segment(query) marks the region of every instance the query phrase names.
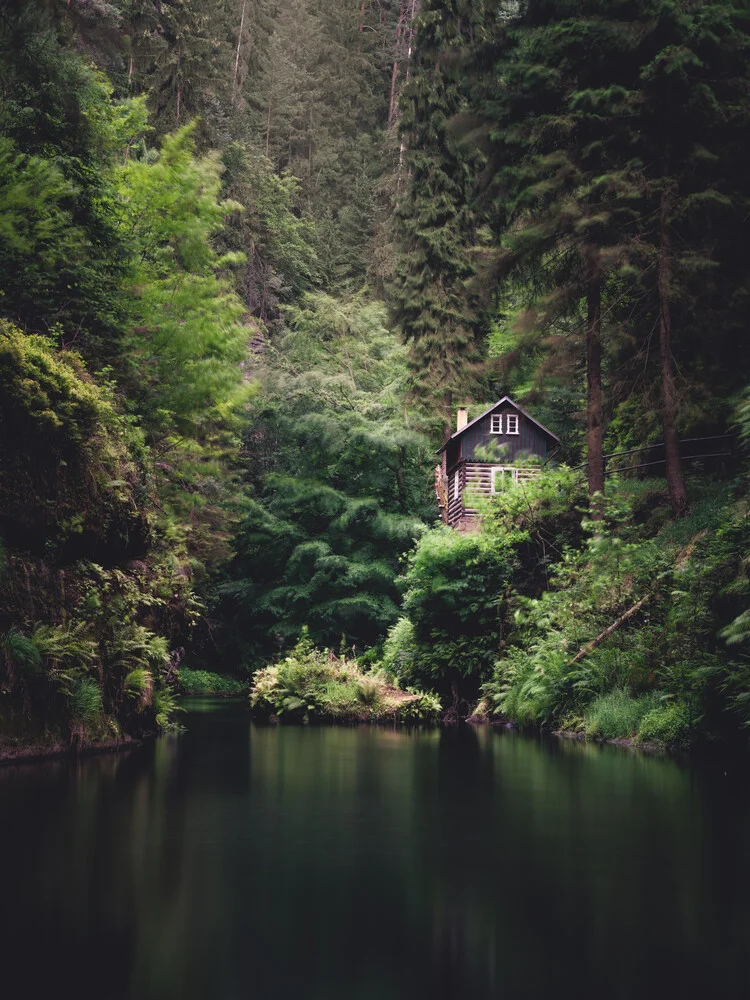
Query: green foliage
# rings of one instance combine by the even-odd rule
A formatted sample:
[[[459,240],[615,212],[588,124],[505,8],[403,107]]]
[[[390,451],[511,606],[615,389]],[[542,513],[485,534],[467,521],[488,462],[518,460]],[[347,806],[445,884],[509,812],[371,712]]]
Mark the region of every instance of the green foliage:
[[[71,716],[74,722],[79,724],[88,729],[93,728],[100,720],[103,710],[101,690],[95,680],[89,677],[83,677],[74,681],[71,698]]]
[[[212,244],[212,236],[222,228],[226,215],[241,208],[238,203],[220,200],[221,168],[218,153],[195,159],[192,127],[188,126],[165,139],[158,157],[151,160],[129,160],[119,172],[123,222],[133,237],[135,251],[126,281],[136,294],[131,306],[132,328],[129,345],[138,395],[147,424],[154,423],[161,432],[174,429],[196,436],[205,421],[228,415],[246,396],[239,365],[245,356],[248,333],[239,322],[245,309],[220,271],[243,262],[238,253],[219,256]]]
[[[658,720],[664,716],[665,710],[659,704],[658,696],[648,695],[635,698],[623,689],[616,689],[595,699],[587,709],[585,715],[585,732],[587,736],[608,740],[633,738],[640,731],[656,732]],[[655,737],[652,742],[662,742]]]
[[[747,600],[747,581],[741,567],[748,538],[744,501],[737,503],[726,488],[708,487],[696,497],[690,518],[667,522],[654,536],[649,503],[653,506],[653,483],[618,487],[604,508],[605,520],[588,524],[584,547],[565,548],[549,571],[549,585],[538,598],[512,597],[515,613],[510,645],[483,690],[493,710],[522,723],[576,724],[583,716],[585,732],[604,738],[639,738],[664,745],[683,744],[700,728],[719,733],[731,724],[727,711],[745,712],[744,638],[741,627],[736,631],[742,656],[731,658],[720,651],[717,638],[734,636],[732,624],[721,629],[721,620]],[[596,646],[587,645],[601,635]]]
[[[52,331],[61,344],[74,345],[99,361],[110,359],[124,320],[119,289],[122,279],[121,263],[127,252],[127,235],[114,208],[116,197],[114,175],[115,160],[147,125],[143,101],[116,101],[108,80],[76,51],[65,22],[56,20],[53,4],[33,0],[24,4],[7,5],[0,27],[0,60],[3,64],[4,98],[0,112],[0,201],[4,222],[0,253],[0,312],[31,332]]]
[[[640,721],[637,738],[638,742],[652,743],[670,748],[687,748],[693,741],[696,721],[688,706],[684,703],[677,701],[671,701],[656,706],[647,712]]]
[[[384,670],[462,700],[483,693],[487,709],[529,724],[568,724],[669,745],[750,723],[750,654],[747,483],[713,484],[710,462],[694,480],[691,516],[673,521],[661,482],[608,480],[600,520],[588,521],[583,481],[566,470],[477,503],[483,524],[473,535],[434,528],[433,445],[421,430],[448,416],[451,393],[496,400],[499,387],[530,396],[534,414],[558,430],[573,465],[582,446],[585,302],[596,269],[603,303],[603,417],[613,451],[657,440],[663,411],[653,333],[669,302],[678,425],[687,432],[720,434],[736,400],[742,441],[750,424],[744,382],[748,283],[743,263],[750,192],[745,169],[748,30],[737,4],[658,1],[503,4],[491,13],[471,0],[402,5],[258,0],[198,3],[31,3],[6,5],[0,25],[0,494],[0,687],[20,714],[76,741],[169,726],[176,710],[173,685],[196,689],[235,684],[175,666],[215,654],[217,638],[229,662],[278,663],[255,676],[259,709],[288,717],[404,718],[436,715],[434,695],[400,692],[374,672],[384,637]],[[362,283],[368,274],[387,284],[406,345],[398,344],[382,305]],[[338,661],[304,643],[283,658],[305,624],[317,645],[342,647]],[[434,413],[417,418],[411,406],[427,398]]]
[[[141,690],[152,682],[149,678],[151,669],[159,670],[165,667],[168,659],[168,643],[166,637],[154,633],[142,626],[131,621],[113,623],[107,644],[107,654],[110,662],[123,668],[136,667],[132,672],[135,688]]]
[[[355,662],[347,659],[341,660],[329,651],[315,649],[305,632],[291,655],[256,673],[250,695],[252,708],[260,714],[308,721],[312,719],[346,721],[402,721],[427,722],[435,720],[440,712],[439,699],[421,692],[413,691],[403,692],[389,684],[384,675],[377,673],[363,674]]]
[[[450,403],[445,407],[452,393],[471,391],[484,355],[485,317],[476,286],[471,284],[486,237],[472,202],[474,177],[481,170],[482,156],[458,142],[450,127],[451,118],[466,109],[468,90],[466,78],[459,71],[462,57],[469,60],[483,38],[484,8],[482,3],[426,0],[416,21],[414,63],[401,96],[402,165],[405,194],[396,202],[395,219],[400,255],[395,267],[390,292],[403,338],[410,348],[410,365],[415,391],[435,409],[441,402],[444,419],[450,418]]]
[[[349,645],[372,645],[397,618],[399,557],[425,529],[418,516],[432,514],[425,489],[428,458],[425,439],[410,426],[409,414],[403,411],[401,394],[405,381],[404,351],[384,325],[384,308],[362,296],[344,302],[325,295],[308,295],[297,308],[287,310],[289,328],[257,366],[264,391],[255,403],[246,445],[253,458],[259,498],[249,502],[236,539],[237,558],[232,569],[234,580],[221,588],[233,605],[238,635],[252,622],[255,630],[253,656],[270,654],[274,643],[297,637],[303,624],[308,624],[315,642],[334,645],[344,631]]]
[[[434,685],[444,692],[460,680],[468,695],[475,696],[480,683],[488,679],[500,649],[513,626],[511,595],[513,590],[534,591],[548,572],[548,565],[569,527],[570,508],[580,494],[580,481],[573,475],[563,471],[494,497],[490,503],[480,503],[484,514],[479,530],[462,534],[440,526],[426,533],[411,556],[402,582],[405,589],[403,605],[407,618],[399,621],[389,634],[385,646],[385,663],[400,677]],[[556,544],[547,546],[548,524],[561,532]]]
[[[414,628],[413,636],[402,626],[392,640],[404,636],[408,644],[396,653],[402,664],[399,675],[409,681],[436,684],[442,692],[457,678],[471,678],[474,683],[487,675],[495,656],[505,616],[505,596],[517,564],[517,557],[512,538],[489,539],[483,533],[462,535],[445,528],[435,528],[425,535],[410,559],[404,578],[405,593],[403,607]]]
[[[579,0],[573,4],[523,3],[499,16],[489,45],[473,71],[474,87],[458,131],[487,155],[479,204],[496,240],[487,279],[497,285],[497,319],[490,352],[501,360],[503,378],[513,377],[514,389],[561,399],[569,427],[565,446],[581,447],[581,377],[596,357],[581,342],[595,315],[588,310],[601,295],[604,411],[591,399],[593,427],[603,423],[611,452],[663,440],[662,423],[671,409],[682,437],[723,433],[730,415],[729,399],[743,385],[746,366],[736,352],[748,286],[735,261],[744,238],[738,225],[750,197],[746,176],[734,164],[750,114],[744,78],[750,35],[744,10],[729,0],[708,4],[645,0]],[[665,359],[649,347],[666,307],[671,339]],[[638,456],[621,459],[638,465]]]
[[[125,693],[128,698],[138,703],[139,709],[147,706],[152,700],[153,682],[153,678],[150,671],[142,667],[138,667],[127,674],[123,682],[123,688]]]
[[[237,695],[245,693],[248,688],[248,684],[236,678],[203,670],[194,670],[182,667],[179,672],[179,690],[186,695]]]
[[[13,626],[0,637],[0,650],[5,660],[6,671],[10,672],[8,668],[30,674],[34,674],[40,670],[42,663],[41,651],[33,639],[24,635],[17,627]]]
[[[174,730],[180,728],[177,720],[180,709],[176,695],[171,689],[163,687],[157,689],[153,692],[152,707],[155,725],[162,731]]]
[[[395,676],[402,677],[408,676],[414,665],[414,659],[419,653],[416,638],[415,626],[408,617],[402,616],[388,631],[386,639],[383,645],[383,666]]]
[[[511,648],[498,665],[493,679],[486,684],[483,691],[494,711],[524,726],[552,722],[565,681],[566,654],[562,646],[561,637],[556,635],[557,643],[549,636],[526,650]]]

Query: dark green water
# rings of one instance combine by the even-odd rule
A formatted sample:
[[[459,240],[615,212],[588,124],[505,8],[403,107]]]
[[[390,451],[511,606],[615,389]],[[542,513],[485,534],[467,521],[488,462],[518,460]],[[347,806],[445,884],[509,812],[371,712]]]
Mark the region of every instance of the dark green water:
[[[42,997],[253,1000],[380,1000],[405,998],[670,997],[741,998],[750,995],[750,798],[745,776],[717,767],[699,769],[623,751],[487,731],[405,733],[380,729],[256,728],[241,707],[224,702],[194,706],[184,735],[164,738],[140,751],[69,762],[0,767],[0,985],[8,999]]]

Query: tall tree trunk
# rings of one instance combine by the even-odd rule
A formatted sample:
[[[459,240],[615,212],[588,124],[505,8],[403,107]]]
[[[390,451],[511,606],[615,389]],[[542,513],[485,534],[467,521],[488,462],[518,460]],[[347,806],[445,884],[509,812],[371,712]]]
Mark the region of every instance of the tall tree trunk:
[[[688,503],[680,455],[675,413],[675,370],[671,347],[672,328],[670,299],[671,273],[671,245],[668,220],[669,208],[668,193],[664,192],[661,200],[660,223],[660,242],[658,284],[660,312],[659,336],[661,378],[661,400],[667,483],[670,500],[676,516],[682,516],[687,511]]]
[[[453,432],[452,425],[452,416],[453,396],[451,391],[446,391],[443,397],[443,411],[444,419],[443,436],[445,444],[451,437]]]
[[[396,102],[396,85],[399,72],[399,65],[401,54],[401,49],[403,28],[406,6],[406,0],[401,0],[401,7],[396,29],[395,44],[395,52],[392,73],[389,107],[388,122],[389,128],[392,124],[394,119]]]
[[[603,429],[602,424],[602,385],[601,362],[602,355],[601,334],[601,279],[600,266],[598,261],[591,265],[587,291],[587,414],[588,421],[587,442],[588,474],[589,496],[604,492]],[[601,510],[593,509],[593,517],[598,520],[601,516]]]
[[[271,114],[271,107],[272,99],[270,95],[269,98],[267,113],[266,131],[265,142],[265,154],[267,158],[269,155],[270,132]]]
[[[364,24],[364,18],[365,12],[366,0],[362,0],[361,5],[360,12],[359,29],[359,33],[357,45],[357,53],[359,54],[361,51],[361,38],[363,30]]]
[[[409,0],[409,24],[406,34],[407,41],[406,52],[406,68],[405,83],[409,82],[411,69],[411,60],[413,52],[414,40],[414,20],[419,12],[419,0]],[[402,136],[399,152],[399,160],[397,174],[397,195],[400,191],[403,169],[403,164],[406,145],[404,138]]]
[[[239,66],[245,15],[246,11],[247,0],[243,0],[243,4],[241,14],[241,19],[239,28],[233,77],[232,92],[232,103],[236,103],[236,96]]]
[[[181,102],[182,94],[181,71],[181,45],[177,52],[177,96],[176,119],[178,126],[181,118]]]

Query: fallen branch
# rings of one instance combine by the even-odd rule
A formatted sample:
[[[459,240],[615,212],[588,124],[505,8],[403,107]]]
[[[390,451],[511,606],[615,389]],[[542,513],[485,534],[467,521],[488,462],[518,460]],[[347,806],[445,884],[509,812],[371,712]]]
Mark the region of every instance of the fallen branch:
[[[627,621],[640,610],[653,595],[649,593],[633,606],[598,636],[581,649],[577,655],[567,664],[567,668],[571,667],[578,662],[595,649],[605,640],[616,631]]]
[[[640,610],[653,595],[649,593],[626,612],[603,632],[580,650],[578,654],[567,664],[567,668],[574,665],[599,646],[602,642],[616,631],[628,620]],[[703,530],[692,538],[690,542],[681,550],[676,559],[674,569],[679,571],[691,557],[698,542],[707,534],[707,530]]]

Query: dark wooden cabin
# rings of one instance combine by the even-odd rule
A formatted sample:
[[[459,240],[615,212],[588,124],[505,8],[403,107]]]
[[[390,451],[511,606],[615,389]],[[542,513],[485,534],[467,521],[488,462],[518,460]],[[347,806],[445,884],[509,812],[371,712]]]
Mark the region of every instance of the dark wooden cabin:
[[[444,520],[453,527],[463,526],[476,516],[476,509],[471,506],[473,496],[489,496],[539,476],[541,472],[541,463],[546,462],[559,447],[559,439],[512,400],[507,395],[472,421],[467,423],[467,410],[458,409],[457,430],[438,452],[442,457],[442,466],[436,470],[436,486]]]

